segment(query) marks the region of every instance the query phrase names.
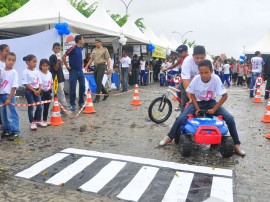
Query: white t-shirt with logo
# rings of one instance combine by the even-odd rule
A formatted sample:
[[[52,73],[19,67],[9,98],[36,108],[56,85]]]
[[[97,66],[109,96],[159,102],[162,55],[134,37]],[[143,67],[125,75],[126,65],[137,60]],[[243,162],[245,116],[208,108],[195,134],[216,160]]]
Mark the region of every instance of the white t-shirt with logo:
[[[5,62],[0,61],[0,68],[5,68]]]
[[[0,94],[10,94],[12,88],[17,88],[19,87],[18,82],[18,74],[16,70],[14,69],[7,71],[3,68],[1,68],[0,71]]]
[[[32,87],[36,89],[39,88],[39,85],[42,84],[42,80],[40,74],[40,72],[34,69],[34,70],[25,69],[23,72],[22,79],[22,83],[23,85],[28,84],[32,86]]]
[[[230,74],[230,65],[229,64],[225,64],[223,65],[224,73],[225,74]]]
[[[193,80],[191,82],[186,91],[192,94],[194,94],[198,102],[199,101],[204,101],[215,100],[217,96],[220,96],[226,93],[227,91],[222,83],[220,79],[216,74],[212,74],[211,76],[211,80],[207,83],[205,83],[201,80],[201,76],[199,75],[195,76]]]
[[[40,72],[40,74],[42,82],[42,90],[45,91],[49,91],[52,87],[52,85],[53,81],[51,72],[48,71],[47,74],[45,74],[42,72]]]
[[[120,61],[122,65],[122,68],[126,68],[130,67],[131,63],[131,59],[127,56],[128,57],[123,57]]]
[[[195,76],[199,74],[198,64],[197,66],[194,60],[192,54],[191,56],[187,56],[184,60],[182,66],[181,78],[184,79],[188,79],[192,80]]]
[[[140,64],[141,70],[145,70],[145,67],[146,61],[140,61]]]
[[[252,72],[259,73],[263,72],[262,71],[262,66],[264,65],[264,61],[263,61],[262,57],[253,57],[251,60],[252,68]]]

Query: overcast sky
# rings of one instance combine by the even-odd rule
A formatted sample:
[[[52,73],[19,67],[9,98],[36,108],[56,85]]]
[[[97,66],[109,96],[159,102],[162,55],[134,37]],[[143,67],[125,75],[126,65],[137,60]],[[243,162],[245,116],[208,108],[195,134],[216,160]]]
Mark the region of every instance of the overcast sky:
[[[171,32],[177,31],[183,34],[188,31],[192,30],[194,32],[186,34],[190,41],[195,40],[197,45],[204,45],[209,53],[216,55],[223,53],[229,56],[239,57],[243,52],[243,46],[245,45],[247,51],[250,48],[261,38],[265,35],[270,27],[270,0],[133,0],[130,6],[129,11],[130,16],[136,18],[143,17],[146,25],[150,27],[158,36],[163,33],[169,38],[173,37],[178,40],[180,46],[181,37]],[[114,13],[125,14],[125,9],[124,4],[119,0],[102,0],[106,9]],[[90,2],[94,2],[98,0],[87,0]],[[126,3],[130,0],[124,0]]]

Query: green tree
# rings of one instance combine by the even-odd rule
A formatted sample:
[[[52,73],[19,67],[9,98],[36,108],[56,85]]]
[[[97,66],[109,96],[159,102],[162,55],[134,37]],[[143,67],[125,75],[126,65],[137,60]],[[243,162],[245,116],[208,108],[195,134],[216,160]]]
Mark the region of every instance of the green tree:
[[[27,0],[0,0],[0,17],[1,17],[5,16],[13,12],[22,6],[29,1]]]
[[[98,4],[99,3],[95,2],[92,4],[90,4],[84,0],[71,0],[69,1],[71,5],[75,8],[82,14],[86,17],[88,18],[91,14],[95,11]]]
[[[146,28],[143,22],[144,19],[142,18],[138,18],[135,22],[136,25],[143,33]]]

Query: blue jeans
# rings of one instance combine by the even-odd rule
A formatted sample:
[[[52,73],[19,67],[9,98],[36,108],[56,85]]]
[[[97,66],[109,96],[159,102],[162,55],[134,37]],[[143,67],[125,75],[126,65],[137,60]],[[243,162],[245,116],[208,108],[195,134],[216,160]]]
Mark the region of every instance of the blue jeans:
[[[222,83],[224,83],[225,80],[229,88],[230,84],[229,78],[230,74],[224,74]]]
[[[141,70],[140,80],[141,86],[142,84],[147,85],[147,75],[146,70]]]
[[[250,96],[254,96],[253,95],[254,90],[253,90],[256,80],[260,75],[261,77],[261,73],[258,73],[252,72],[251,80],[250,87]],[[256,88],[258,87],[257,85]]]
[[[223,81],[223,73],[221,72],[220,71],[218,76],[220,77],[221,81]]]
[[[33,106],[28,106],[28,114],[29,122],[31,123],[35,121],[41,121],[42,107],[42,105],[37,105],[36,108],[35,114],[33,117]],[[41,100],[41,96],[36,96],[33,92],[28,89],[26,89],[25,92],[25,94],[27,101],[28,104],[32,104],[36,102],[40,102]]]
[[[128,87],[128,80],[129,68],[122,68],[122,72],[123,86],[123,91],[127,91]]]
[[[233,139],[235,144],[240,144],[237,131],[236,126],[234,119],[234,118],[226,109],[221,106],[215,113],[214,115],[217,116],[221,115],[226,123],[228,127],[230,134]],[[185,110],[184,110],[176,120],[173,125],[168,135],[172,140],[178,133],[179,135],[180,126],[185,124],[187,119],[188,119],[188,114],[195,114],[196,110],[192,102]],[[210,100],[212,101],[202,101],[198,102],[199,108],[202,110],[206,110],[211,109],[218,103],[214,100]]]
[[[1,114],[3,130],[7,133],[12,134],[18,134],[20,133],[19,126],[19,117],[15,106],[11,104],[14,104],[16,103],[16,99],[14,95],[11,101],[11,102],[12,103],[8,105],[1,107]],[[4,104],[8,98],[9,96],[9,94],[1,94],[0,97],[0,104]]]
[[[85,85],[85,80],[84,73],[81,71],[71,70],[69,73],[70,91],[70,105],[72,106],[76,106],[75,102],[76,96],[76,89],[77,81],[79,81],[79,100],[78,102],[79,106],[83,106],[84,104]]]

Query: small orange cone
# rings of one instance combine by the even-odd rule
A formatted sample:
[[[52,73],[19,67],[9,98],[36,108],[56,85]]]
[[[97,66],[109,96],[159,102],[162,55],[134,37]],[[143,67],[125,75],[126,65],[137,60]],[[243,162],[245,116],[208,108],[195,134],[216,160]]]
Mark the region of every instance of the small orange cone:
[[[253,100],[253,103],[262,103],[261,92],[261,90],[259,86],[256,93],[256,94]]]
[[[133,99],[131,103],[131,105],[136,106],[140,106],[141,104],[141,102],[139,98],[138,86],[136,83],[135,89],[134,96],[133,94]]]
[[[270,133],[265,136],[267,139],[270,139]]]
[[[266,111],[262,120],[261,121],[261,122],[270,123],[270,99],[269,97],[268,102],[266,107]]]
[[[64,122],[62,120],[60,110],[58,99],[55,95],[54,99],[52,111],[51,119],[50,123],[51,121],[51,125],[56,126],[58,126],[64,124]]]
[[[87,104],[86,102],[85,111],[84,109],[83,113],[88,114],[96,113],[95,109],[94,108],[91,95],[91,91],[89,90],[88,89],[87,98]]]

